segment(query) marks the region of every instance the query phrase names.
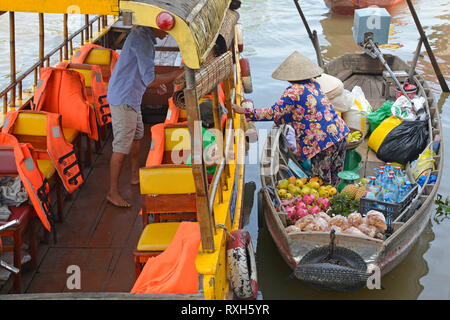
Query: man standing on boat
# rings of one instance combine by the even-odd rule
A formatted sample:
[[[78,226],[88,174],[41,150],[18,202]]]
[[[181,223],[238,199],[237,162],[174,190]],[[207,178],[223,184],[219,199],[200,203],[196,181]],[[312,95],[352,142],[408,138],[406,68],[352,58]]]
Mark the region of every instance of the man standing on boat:
[[[140,142],[144,135],[144,127],[141,112],[141,102],[147,87],[157,87],[157,93],[161,95],[167,92],[166,85],[182,74],[182,69],[164,74],[155,74],[154,66],[156,37],[162,40],[167,35],[164,31],[154,28],[139,26],[133,28],[126,40],[108,85],[108,93],[107,98],[110,105],[114,138],[113,143],[113,152],[110,163],[110,188],[106,199],[117,207],[130,207],[129,203],[120,195],[118,182],[125,156],[130,154],[131,166],[131,184],[139,184],[139,158]]]

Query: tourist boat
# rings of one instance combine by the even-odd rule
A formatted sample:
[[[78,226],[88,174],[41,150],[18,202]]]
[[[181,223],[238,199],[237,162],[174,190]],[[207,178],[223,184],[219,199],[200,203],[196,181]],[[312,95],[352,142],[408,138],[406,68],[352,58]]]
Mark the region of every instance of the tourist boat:
[[[353,14],[354,10],[357,9],[366,8],[370,6],[375,6],[388,9],[401,3],[403,0],[325,0],[325,4],[334,12],[340,14]]]
[[[82,132],[71,131],[75,137],[69,140],[64,127],[64,137],[74,145],[85,183],[69,196],[61,189],[56,177],[50,188],[60,190],[51,196],[53,207],[57,207],[59,222],[53,222],[51,232],[55,241],[40,224],[35,232],[37,237],[44,240],[32,254],[32,269],[11,277],[1,284],[2,299],[175,299],[207,299],[256,298],[256,273],[248,271],[247,288],[232,285],[242,277],[240,266],[232,267],[235,249],[247,250],[249,235],[242,230],[242,205],[244,185],[245,139],[243,118],[231,110],[232,103],[240,104],[245,92],[241,78],[242,44],[235,41],[241,29],[237,28],[239,1],[224,0],[160,1],[155,0],[135,1],[104,0],[100,2],[59,1],[30,2],[5,1],[0,6],[0,14],[10,14],[11,84],[0,92],[4,109],[2,120],[13,110],[30,110],[35,90],[41,90],[40,67],[48,67],[57,57],[64,66],[82,74],[88,95],[94,92],[93,83],[98,75],[91,76],[92,66],[99,66],[104,84],[108,82],[117,56],[116,49],[120,49],[133,24],[165,30],[170,35],[156,44],[155,73],[165,73],[184,65],[185,77],[167,85],[168,93],[157,97],[149,88],[143,98],[142,112],[146,128],[140,158],[146,160],[146,165],[140,169],[140,187],[130,186],[126,162],[121,179],[125,196],[133,205],[129,208],[116,208],[106,201],[108,174],[112,135],[108,123],[99,129],[99,140],[95,143]],[[185,260],[194,261],[195,279],[189,279],[199,286],[187,292],[131,290],[146,272],[148,260],[157,261],[171,246],[185,220],[191,221],[199,231],[199,244],[187,254],[180,254]],[[39,18],[39,61],[29,69],[17,76],[15,68],[15,12],[34,12]],[[199,110],[199,100],[209,97],[212,106],[214,134],[218,145],[215,171],[207,176],[202,147],[198,148],[199,129],[196,125],[203,117]],[[44,48],[45,30],[44,18],[46,13],[61,14],[65,41],[51,51]],[[85,25],[73,34],[68,34],[68,16],[73,13],[85,15]],[[174,150],[183,157],[191,155],[193,166],[175,163],[170,155]],[[70,286],[68,278],[77,270],[81,271],[81,283]],[[30,121],[21,127],[24,131],[38,126],[38,122]],[[242,236],[244,241],[230,246],[230,233],[233,238]],[[252,249],[243,258],[254,266]],[[187,282],[185,275],[172,281],[176,285]],[[22,86],[28,80],[34,83],[30,90],[23,90]],[[237,291],[251,289],[250,296],[241,297]],[[15,267],[21,268],[20,257],[15,256]],[[175,255],[174,265],[184,266]],[[220,114],[220,105],[227,111]],[[185,271],[181,267],[178,276]]]
[[[287,215],[284,209],[278,210],[274,204],[280,204],[281,200],[275,191],[277,182],[290,176],[285,168],[292,168],[292,159],[283,147],[280,137],[284,127],[273,126],[262,153],[260,168],[262,187],[258,195],[259,224],[268,230],[282,258],[295,271],[304,257],[313,250],[328,247],[330,243],[330,232],[306,231],[288,233],[285,231]],[[377,267],[382,277],[399,264],[409,253],[429,222],[432,211],[430,207],[434,202],[442,174],[444,148],[441,140],[439,150],[433,157],[435,167],[431,173],[438,178],[435,184],[426,182],[412,202],[392,223],[393,233],[381,240],[364,236],[348,235],[341,233],[335,233],[335,245],[351,250],[362,258],[366,266]],[[342,80],[346,89],[351,91],[354,86],[361,87],[372,107],[376,110],[390,97],[388,93],[383,91],[383,64],[363,53],[348,53],[334,59],[325,65],[323,69],[326,73]],[[430,144],[442,130],[438,107],[429,86],[422,76],[415,72],[409,79],[418,89],[417,94],[425,98],[426,110],[429,116],[428,127]],[[315,270],[316,281],[308,284],[324,289],[340,290],[350,283],[345,274],[334,273],[324,265]],[[362,157],[362,168],[358,171],[361,177],[373,176],[373,170],[385,164],[365,144],[358,150]],[[392,70],[409,73],[410,67],[397,56],[383,55]],[[357,279],[359,275],[355,274],[353,280]],[[344,290],[350,290],[349,286]]]

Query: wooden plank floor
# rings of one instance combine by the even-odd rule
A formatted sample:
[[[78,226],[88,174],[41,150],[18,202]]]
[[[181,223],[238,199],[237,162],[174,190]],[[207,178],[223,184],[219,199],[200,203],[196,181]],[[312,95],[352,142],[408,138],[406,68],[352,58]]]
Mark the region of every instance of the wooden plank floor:
[[[130,185],[130,163],[128,157],[125,161],[120,180],[123,196],[132,204],[132,208],[118,208],[107,202],[105,197],[109,186],[109,163],[111,152],[111,134],[99,154],[94,154],[95,161],[91,167],[86,168],[84,173],[86,182],[71,198],[65,202],[65,210],[64,221],[56,224],[57,243],[53,244],[53,237],[50,235],[50,244],[40,243],[38,247],[38,266],[36,270],[24,270],[23,277],[22,291],[26,293],[92,292],[129,292],[135,281],[135,275],[133,257],[132,253],[138,241],[142,228],[142,220],[139,214],[141,207],[140,200],[139,187]],[[81,271],[81,290],[69,290],[66,285],[68,277],[67,268],[72,265],[79,266]],[[145,130],[146,134],[141,147],[140,163],[144,164],[150,144],[150,128],[147,124]]]
[[[360,74],[354,74],[344,82],[344,88],[350,91],[356,86],[360,86],[366,98],[374,110],[379,109],[386,100],[382,95],[381,89],[383,81],[381,75],[379,76]],[[378,159],[375,153],[368,146],[368,139],[367,136],[364,142],[355,150],[360,153],[362,157],[362,167],[359,171],[360,177],[365,177],[374,175],[374,168],[378,168],[385,163]]]

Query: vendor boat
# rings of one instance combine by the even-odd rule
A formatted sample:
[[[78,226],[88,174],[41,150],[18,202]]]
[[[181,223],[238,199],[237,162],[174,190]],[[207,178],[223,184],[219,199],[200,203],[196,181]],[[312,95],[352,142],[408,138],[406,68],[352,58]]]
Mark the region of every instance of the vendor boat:
[[[366,8],[371,6],[375,6],[388,9],[397,5],[401,3],[404,0],[325,0],[325,4],[335,13],[348,15],[353,13],[356,9]]]
[[[86,89],[80,88],[91,96],[100,77],[106,85],[117,60],[116,49],[120,49],[133,25],[153,27],[167,32],[168,36],[156,44],[155,73],[165,73],[184,65],[185,77],[169,84],[167,95],[157,96],[149,88],[141,101],[146,134],[141,147],[141,159],[146,159],[146,165],[140,169],[140,187],[129,187],[123,195],[131,201],[131,208],[116,208],[106,201],[109,161],[111,154],[111,132],[104,101],[100,102],[96,120],[102,119],[96,144],[80,130],[63,130],[66,140],[73,144],[84,180],[70,196],[66,195],[50,162],[44,167],[37,163],[50,184],[52,205],[58,213],[47,211],[52,235],[40,225],[31,235],[45,240],[36,249],[30,237],[32,271],[21,271],[21,257],[14,255],[15,266],[9,266],[10,279],[1,283],[1,299],[208,299],[256,298],[257,291],[256,274],[254,268],[242,274],[243,268],[255,264],[249,236],[242,228],[242,206],[244,183],[245,135],[243,118],[232,110],[231,103],[240,104],[244,94],[239,60],[243,45],[234,40],[241,30],[237,28],[239,1],[224,0],[161,1],[157,0],[131,1],[109,0],[98,2],[58,1],[31,2],[5,1],[0,6],[0,15],[9,13],[11,37],[11,84],[0,92],[3,103],[2,121],[17,109],[22,126],[13,126],[11,133],[21,142],[30,142],[36,150],[42,146],[33,145],[37,139],[23,139],[36,134],[36,127],[42,123],[39,111],[31,111],[35,91],[43,97],[51,96],[52,92],[40,92],[51,79],[40,79],[40,67],[50,67],[50,60],[59,57],[58,67],[81,73]],[[35,12],[40,18],[39,62],[16,77],[15,62],[15,12]],[[217,146],[215,171],[211,172],[204,162],[203,148],[197,146],[203,130],[195,125],[205,118],[198,105],[206,100],[211,104],[210,121]],[[44,17],[46,13],[57,13],[64,17],[64,42],[44,56]],[[68,16],[72,13],[85,15],[85,25],[73,34],[68,34]],[[22,232],[22,219],[1,227],[1,237]],[[175,274],[164,274],[168,269],[152,267],[162,259],[177,266]],[[192,165],[176,162],[172,156],[175,152],[183,161],[190,155]],[[165,277],[166,282],[148,286],[155,278]],[[34,84],[30,90],[21,90],[28,79]],[[250,264],[236,265],[236,254]],[[36,215],[30,214],[27,230],[32,227]],[[67,280],[78,271],[82,277],[77,280]],[[122,178],[129,179],[125,162]],[[82,44],[80,48],[73,47],[77,40]],[[98,101],[93,100],[90,107],[95,108]],[[179,243],[191,243],[187,249]],[[14,252],[21,252],[21,242]]]
[[[384,239],[378,239],[362,236],[339,233],[333,234],[330,242],[330,232],[310,231],[286,232],[288,214],[280,206],[281,200],[276,191],[277,182],[287,178],[295,172],[295,167],[302,168],[289,154],[288,149],[283,147],[283,126],[273,126],[262,154],[260,167],[262,186],[258,196],[259,204],[259,224],[268,230],[282,257],[298,278],[313,286],[328,290],[349,291],[361,288],[369,278],[359,271],[364,270],[379,270],[379,276],[385,275],[398,265],[408,254],[421,235],[428,223],[432,212],[431,207],[440,183],[443,166],[443,144],[441,140],[439,150],[431,157],[434,164],[431,174],[437,177],[436,183],[428,183],[428,179],[411,202],[392,223],[392,232],[385,235]],[[384,66],[377,60],[364,53],[348,53],[331,61],[324,66],[325,73],[334,76],[343,82],[345,89],[350,90],[355,86],[360,86],[374,110],[378,109],[387,99],[392,98],[383,79]],[[408,80],[418,88],[417,95],[425,98],[425,111],[429,115],[428,126],[428,146],[442,130],[437,104],[425,79],[414,71]],[[324,258],[333,246],[340,247],[340,254],[362,266],[362,269],[355,268],[350,270],[339,265],[331,265],[327,263],[309,265],[310,269],[299,270],[299,265],[316,253]],[[358,150],[362,157],[362,165],[359,171],[360,177],[372,176],[375,168],[385,164],[379,160],[374,152],[367,147],[367,137]],[[383,55],[386,61],[394,73],[410,74],[410,66],[395,55]]]

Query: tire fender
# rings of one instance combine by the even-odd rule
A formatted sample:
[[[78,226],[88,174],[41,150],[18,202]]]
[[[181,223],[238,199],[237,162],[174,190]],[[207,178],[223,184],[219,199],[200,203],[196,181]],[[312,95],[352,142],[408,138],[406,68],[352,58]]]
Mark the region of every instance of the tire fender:
[[[246,58],[240,58],[239,63],[240,61],[241,74],[242,80],[242,84],[244,89],[244,93],[248,94],[252,93],[253,89],[252,86],[252,82],[250,68],[249,60]]]
[[[227,238],[227,258],[229,270],[229,278],[231,286],[235,295],[238,299],[249,300],[257,299],[258,291],[256,265],[254,252],[249,233],[246,230],[240,229],[232,232]]]

